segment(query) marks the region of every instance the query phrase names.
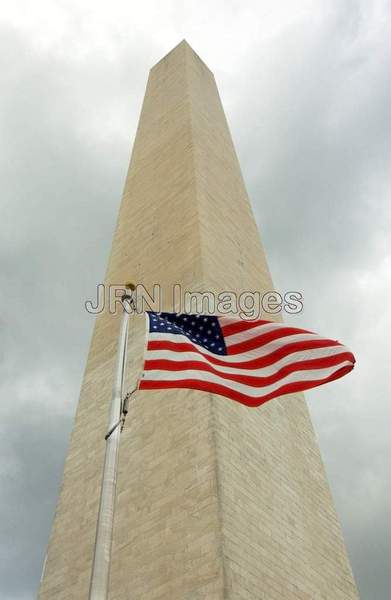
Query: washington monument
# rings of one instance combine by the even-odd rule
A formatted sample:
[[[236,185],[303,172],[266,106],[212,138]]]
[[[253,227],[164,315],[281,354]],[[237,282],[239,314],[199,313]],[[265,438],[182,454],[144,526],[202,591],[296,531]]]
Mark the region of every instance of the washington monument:
[[[209,393],[187,390],[137,392],[132,398],[121,439],[110,578],[110,600],[350,600],[358,597],[347,554],[305,401],[301,394],[287,395],[254,409]],[[106,285],[135,281],[150,289],[156,284],[161,285],[163,301],[171,302],[171,291],[177,283],[185,290],[210,291],[217,294],[228,289],[239,294],[248,290],[269,291],[274,289],[212,72],[184,40],[151,69],[115,232],[105,280]],[[96,320],[39,593],[40,600],[80,600],[88,598],[108,419],[119,325],[119,318],[105,310]],[[131,388],[141,369],[145,326],[142,314],[131,317],[126,385]]]

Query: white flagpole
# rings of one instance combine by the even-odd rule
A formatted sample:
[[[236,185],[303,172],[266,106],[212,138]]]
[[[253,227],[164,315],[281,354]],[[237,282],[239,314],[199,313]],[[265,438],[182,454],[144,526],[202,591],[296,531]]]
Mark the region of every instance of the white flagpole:
[[[133,307],[132,293],[136,287],[132,284],[127,284],[126,288],[131,292],[124,294],[121,298],[123,309],[118,343],[116,369],[112,393],[112,399],[108,431],[105,437],[106,441],[106,448],[99,509],[96,533],[93,563],[90,583],[89,600],[107,600],[108,596],[114,513],[115,508],[117,471],[121,425],[122,406],[124,387],[124,373],[126,366],[127,344],[129,315]]]

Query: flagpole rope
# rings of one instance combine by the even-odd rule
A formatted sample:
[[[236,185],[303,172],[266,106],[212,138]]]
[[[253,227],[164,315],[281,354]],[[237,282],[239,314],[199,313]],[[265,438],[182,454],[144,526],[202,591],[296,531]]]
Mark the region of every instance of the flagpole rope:
[[[122,433],[125,423],[126,417],[128,413],[129,407],[129,403],[130,399],[134,393],[138,390],[139,383],[138,379],[136,385],[131,391],[127,392],[127,393],[123,399],[122,406],[122,413],[120,421],[121,425],[121,431]]]

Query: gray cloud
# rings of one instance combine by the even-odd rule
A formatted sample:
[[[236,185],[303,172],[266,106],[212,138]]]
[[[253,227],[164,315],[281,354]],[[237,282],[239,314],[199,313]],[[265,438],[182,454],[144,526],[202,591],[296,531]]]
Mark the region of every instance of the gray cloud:
[[[289,12],[284,3],[254,4],[250,9],[230,3],[215,2],[208,17],[194,5],[178,10],[178,2],[167,2],[167,13],[148,4],[131,24],[127,5],[119,5],[118,24],[99,6],[95,20],[72,8],[66,16],[49,13],[57,39],[29,13],[25,21],[10,16],[0,35],[1,72],[5,83],[1,101],[2,236],[0,242],[1,313],[0,496],[0,596],[6,600],[23,600],[35,597],[92,326],[82,304],[102,278],[149,67],[184,36],[214,70],[278,290],[299,289],[305,294],[304,314],[291,320],[351,344],[359,361],[352,376],[307,395],[334,496],[363,600],[387,600],[391,583],[387,562],[391,550],[388,510],[391,441],[388,434],[390,386],[385,368],[391,319],[386,300],[390,297],[390,220],[389,187],[391,85],[389,75],[391,48],[387,33],[391,11],[383,2],[321,2],[316,10],[305,3],[293,3]],[[224,27],[218,21],[223,9],[226,17]]]

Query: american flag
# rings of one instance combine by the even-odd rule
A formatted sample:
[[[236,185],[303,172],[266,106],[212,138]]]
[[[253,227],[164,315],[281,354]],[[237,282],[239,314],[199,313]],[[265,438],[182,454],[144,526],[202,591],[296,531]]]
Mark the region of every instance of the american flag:
[[[275,397],[294,392],[301,391],[324,384],[343,376],[353,369],[355,358],[348,348],[337,341],[325,338],[312,332],[283,324],[262,320],[246,320],[222,316],[208,316],[197,314],[184,314],[147,312],[147,343],[143,374],[138,389],[190,388],[221,395],[249,406],[258,406]]]

